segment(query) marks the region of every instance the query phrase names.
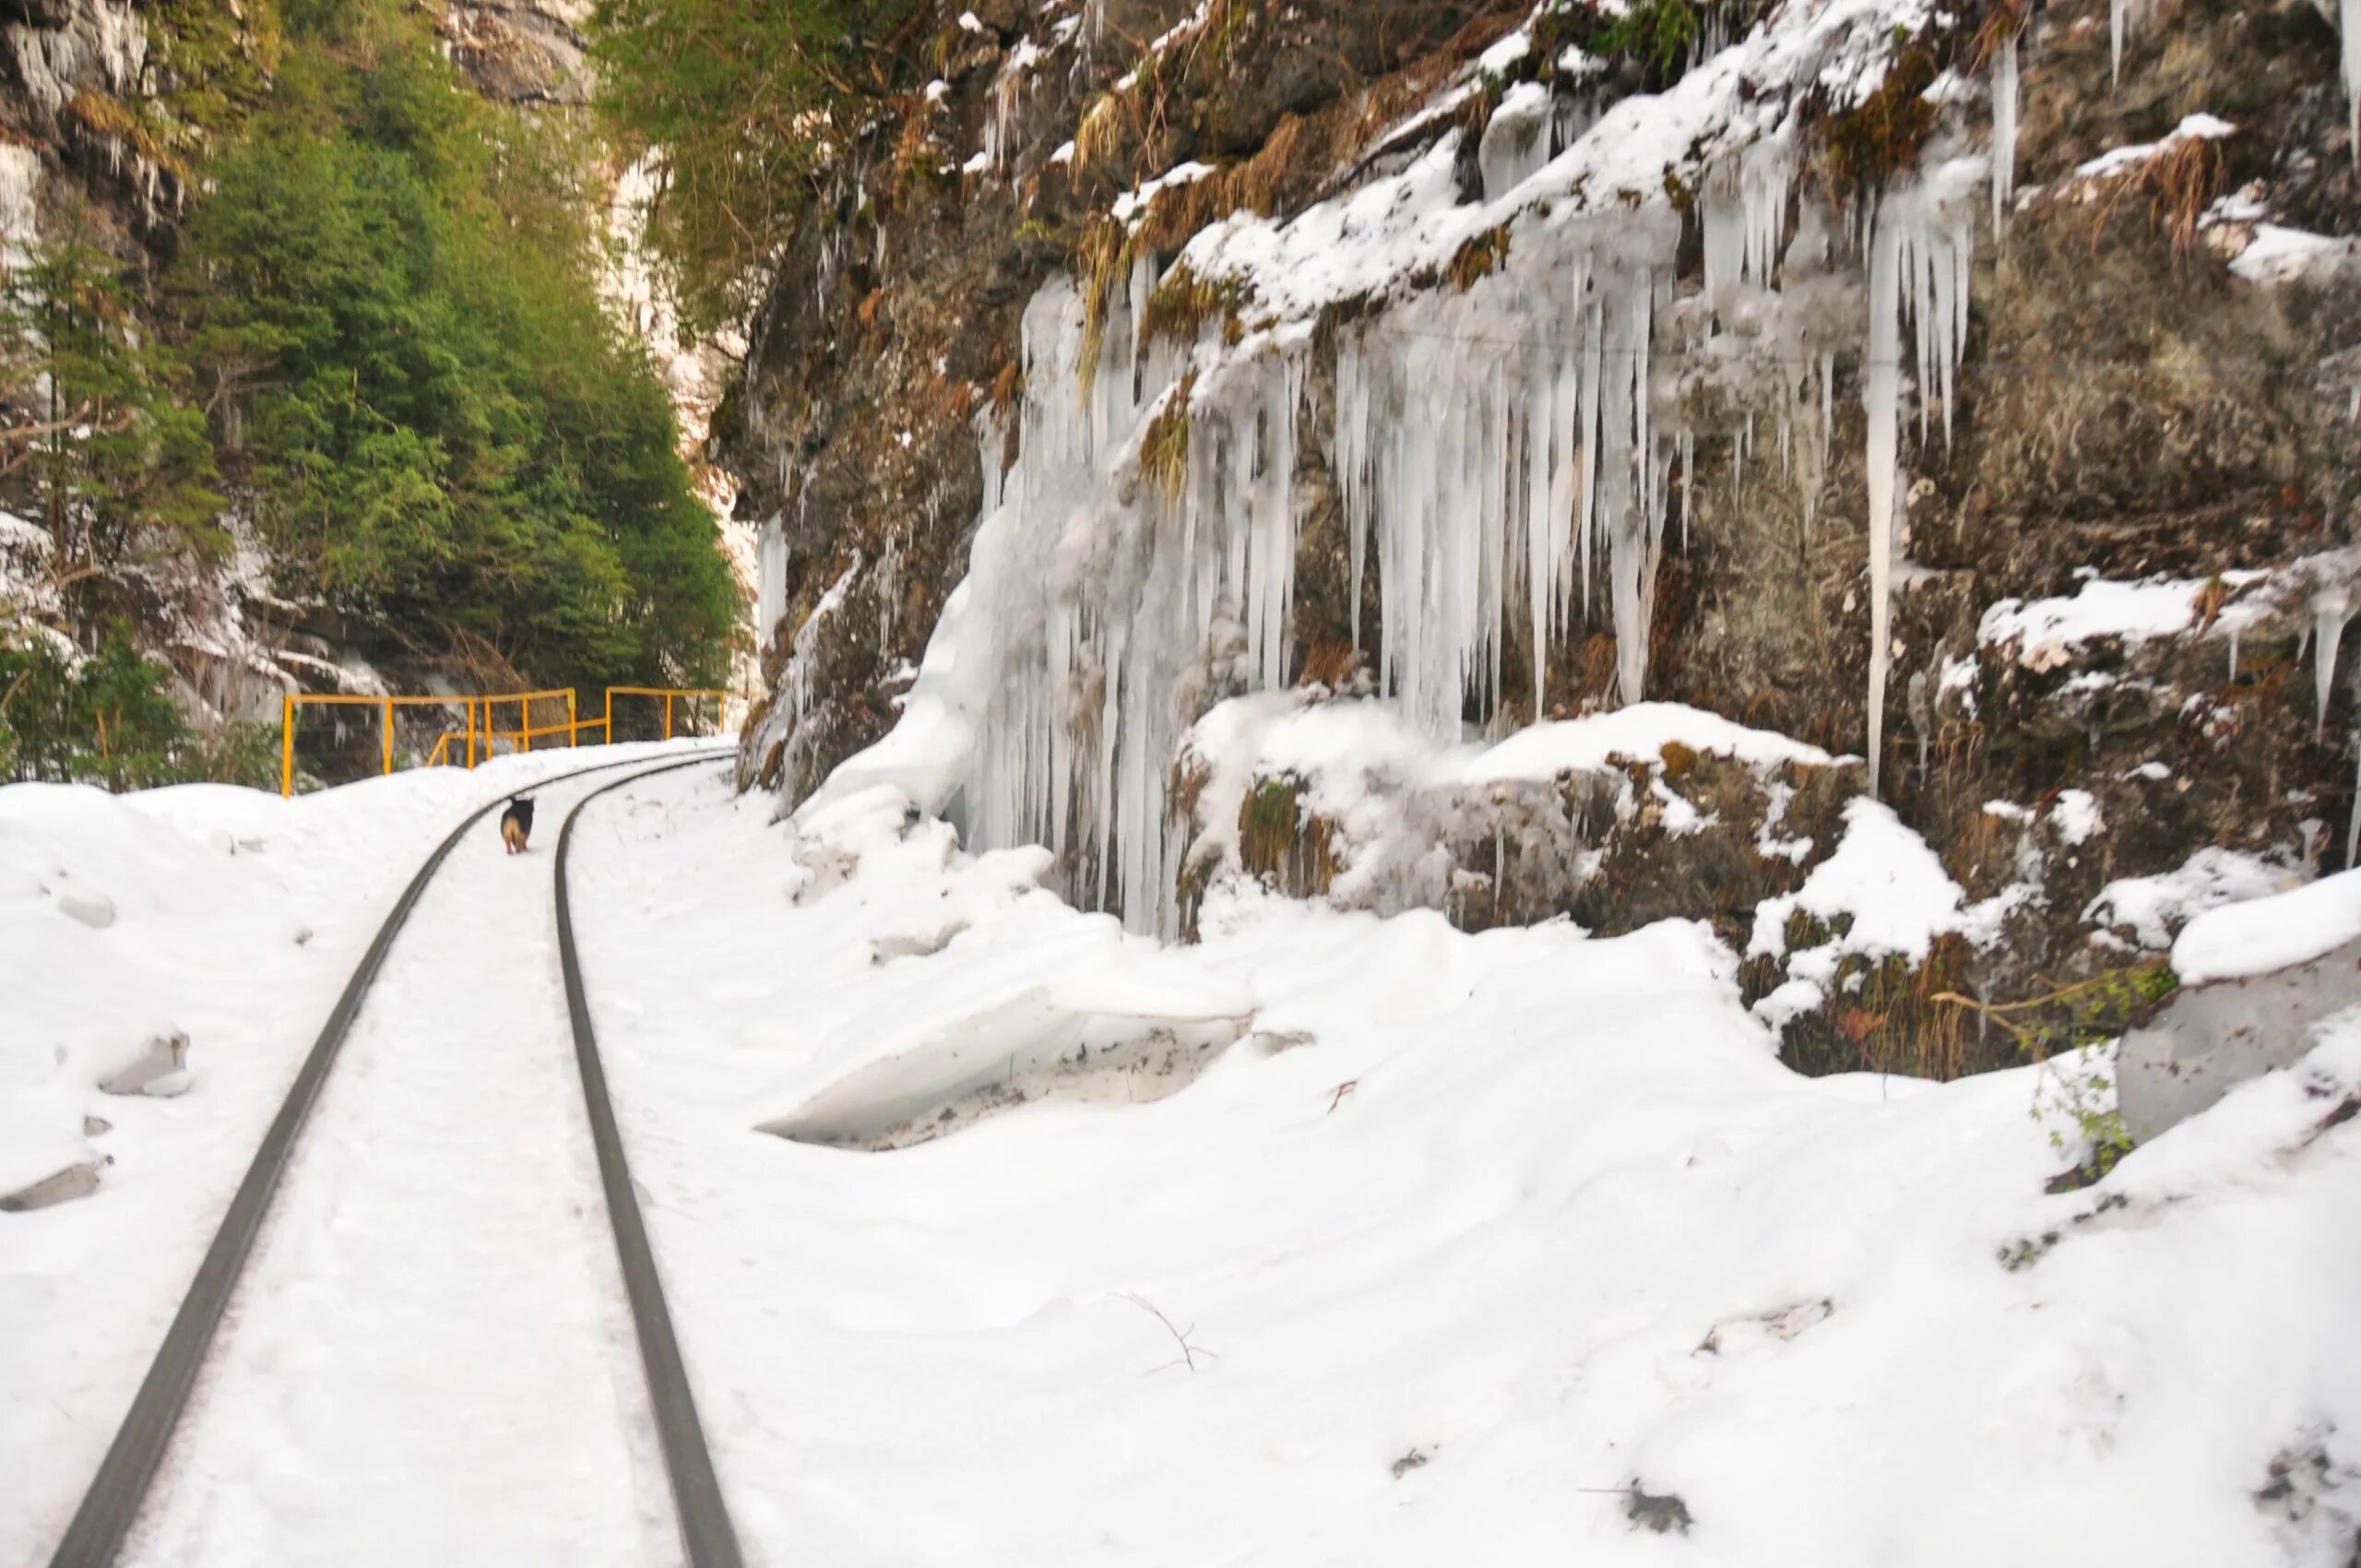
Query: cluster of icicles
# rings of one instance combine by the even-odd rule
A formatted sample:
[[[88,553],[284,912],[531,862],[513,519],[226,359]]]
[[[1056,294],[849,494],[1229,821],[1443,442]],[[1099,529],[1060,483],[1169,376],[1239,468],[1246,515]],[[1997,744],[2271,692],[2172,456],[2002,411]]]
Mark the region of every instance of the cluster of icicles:
[[[1128,292],[1109,302],[1104,332],[1094,350],[1082,299],[1070,283],[1055,281],[1038,292],[1024,316],[1025,393],[1018,462],[1003,472],[1003,428],[988,418],[984,425],[985,525],[976,553],[1005,552],[996,568],[970,573],[989,592],[990,656],[1000,665],[974,726],[974,748],[960,808],[968,842],[982,849],[1040,842],[1058,851],[1078,900],[1121,909],[1134,930],[1171,928],[1180,828],[1166,813],[1167,778],[1183,728],[1206,699],[1228,690],[1285,685],[1296,539],[1292,484],[1305,359],[1303,345],[1258,356],[1221,379],[1222,397],[1196,407],[1179,487],[1135,471],[1142,430],[1185,393],[1185,356],[1166,346],[1137,347],[1134,327],[1155,274],[1143,263]]]
[[[1646,682],[1650,613],[1669,512],[1689,520],[1696,436],[1680,411],[1726,398],[1733,464],[1745,461],[1758,413],[1770,410],[1808,529],[1826,469],[1836,359],[1857,360],[1865,411],[1871,636],[1866,748],[1875,790],[1889,671],[1905,416],[1928,440],[1939,417],[1948,439],[1954,379],[1966,333],[1975,188],[1987,181],[1996,232],[2011,201],[2017,126],[2017,41],[2008,39],[1994,59],[1992,156],[1941,161],[1831,232],[1816,201],[1794,199],[1795,160],[1775,139],[1732,155],[1701,190],[1705,287],[1686,299],[1673,286],[1681,220],[1667,208],[1520,225],[1507,268],[1462,293],[1433,291],[1338,334],[1331,456],[1348,537],[1355,641],[1368,647],[1378,688],[1437,741],[1457,741],[1467,708],[1498,719],[1510,657],[1529,658],[1531,711],[1545,712],[1550,647],[1603,611],[1615,636],[1619,695],[1637,701]],[[977,849],[1043,842],[1057,852],[1077,901],[1119,910],[1133,930],[1173,931],[1188,826],[1169,805],[1170,770],[1185,726],[1214,699],[1291,682],[1299,422],[1313,335],[1307,325],[1257,335],[1235,351],[1142,340],[1138,328],[1158,275],[1145,258],[1108,302],[1095,339],[1083,298],[1063,280],[1045,286],[1026,312],[1019,459],[1004,467],[1005,425],[988,416],[982,427],[988,531],[1001,558],[989,575],[989,680],[955,809]],[[1520,180],[1566,139],[1556,125],[1487,152],[1487,186]],[[1363,582],[1375,565],[1376,624],[1359,624]],[[1169,421],[1186,417],[1187,450],[1173,474]],[[1144,438],[1160,425],[1157,472],[1142,473]],[[2360,0],[2343,0],[2352,53]]]
[[[1602,608],[1616,637],[1619,695],[1643,695],[1655,581],[1669,513],[1686,509],[1696,438],[1667,413],[1701,384],[1742,384],[1753,407],[1767,387],[1782,450],[1806,497],[1819,491],[1838,349],[1863,353],[1872,481],[1873,714],[1884,678],[1908,328],[1922,429],[1949,393],[1964,334],[1973,159],[1856,218],[1846,239],[1867,250],[1871,306],[1864,350],[1858,274],[1832,264],[1837,247],[1813,203],[1787,234],[1792,161],[1774,145],[1743,155],[1705,188],[1706,315],[1674,296],[1680,219],[1667,208],[1519,232],[1512,267],[1462,294],[1436,291],[1338,335],[1331,453],[1347,533],[1357,626],[1381,690],[1438,741],[1457,741],[1467,707],[1497,716],[1512,648],[1529,656],[1534,711],[1543,710],[1551,645]],[[1230,354],[1140,339],[1137,329],[1157,274],[1145,261],[1109,301],[1095,343],[1074,286],[1052,281],[1026,309],[1019,458],[1003,470],[1004,426],[983,426],[987,525],[998,563],[986,577],[994,662],[957,811],[976,848],[1047,843],[1069,870],[1071,893],[1145,931],[1171,930],[1186,827],[1167,806],[1170,769],[1183,729],[1212,699],[1291,682],[1299,439],[1313,335],[1308,327],[1260,335]],[[1362,583],[1377,571],[1376,624],[1358,624]],[[1751,334],[1735,352],[1714,322],[1744,318]],[[1186,457],[1171,457],[1171,421],[1186,417]],[[1164,454],[1143,473],[1143,445]]]

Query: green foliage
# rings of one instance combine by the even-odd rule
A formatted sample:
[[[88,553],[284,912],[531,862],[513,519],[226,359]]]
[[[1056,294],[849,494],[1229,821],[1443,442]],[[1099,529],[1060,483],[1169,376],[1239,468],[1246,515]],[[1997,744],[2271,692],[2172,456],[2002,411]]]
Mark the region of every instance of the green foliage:
[[[0,388],[33,418],[0,434],[0,473],[23,488],[58,548],[57,569],[70,612],[86,624],[96,620],[105,576],[117,569],[184,551],[217,552],[225,541],[216,524],[223,499],[212,487],[216,468],[203,417],[187,404],[188,373],[183,359],[143,328],[136,316],[137,293],[130,269],[81,239],[82,213],[69,212],[53,243],[7,270],[0,284]]]
[[[1600,60],[1628,64],[1637,72],[1646,91],[1663,91],[1684,75],[1701,32],[1702,8],[1684,0],[1634,0],[1626,9],[1610,13],[1585,0],[1579,0],[1543,13],[1536,21],[1536,47],[1529,57],[1546,61],[1553,59],[1570,44]]]
[[[265,727],[242,725],[206,738],[193,734],[165,690],[166,670],[138,656],[124,628],[116,627],[97,654],[75,663],[45,639],[24,648],[0,647],[0,780],[100,783],[117,790],[198,779],[223,779],[259,787],[272,780],[274,766],[273,743]]]
[[[738,605],[710,517],[692,491],[668,397],[648,362],[598,305],[582,181],[587,157],[558,130],[484,102],[459,84],[421,20],[390,4],[290,5],[291,44],[276,96],[211,172],[212,191],[193,216],[170,286],[219,420],[232,478],[271,548],[281,586],[387,624],[422,654],[470,667],[482,678],[562,684],[716,683]]]
[[[1994,1004],[1948,992],[1934,999],[1973,1012],[2008,1032],[2025,1057],[2035,1061],[2106,1043],[2143,1023],[2177,990],[2178,982],[2166,959],[2157,958],[2105,970],[2084,980],[2014,1002]]]
[[[1586,46],[1591,53],[1610,58],[1627,57],[1640,64],[1652,86],[1660,89],[1679,78],[1699,34],[1698,13],[1683,0],[1639,0],[1615,18]]]
[[[2077,1165],[2063,1187],[2086,1185],[2104,1178],[2136,1146],[2117,1104],[2115,1081],[2106,1073],[2105,1059],[2094,1052],[2080,1051],[2047,1062],[2038,1079],[2031,1115],[2047,1129],[2053,1149],[2074,1158]]]
[[[739,0],[601,0],[594,22],[601,109],[628,157],[661,148],[664,178],[649,216],[649,244],[668,264],[688,323],[698,329],[739,320],[796,220],[821,193],[830,170],[860,124],[862,101],[878,99],[919,68],[910,59],[927,9],[916,0],[782,0],[754,6]]]
[[[195,152],[205,138],[232,133],[265,101],[280,62],[283,42],[279,6],[270,0],[179,0],[178,4],[156,8],[149,27],[166,79],[152,104],[169,142]]]

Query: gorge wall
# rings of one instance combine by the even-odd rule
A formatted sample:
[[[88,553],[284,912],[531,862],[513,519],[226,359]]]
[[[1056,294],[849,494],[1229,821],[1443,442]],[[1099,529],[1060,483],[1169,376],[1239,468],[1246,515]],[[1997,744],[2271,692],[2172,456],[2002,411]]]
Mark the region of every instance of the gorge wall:
[[[2338,638],[2355,604],[2361,197],[2336,18],[2309,5],[2189,4],[2155,12],[1812,4],[1762,7],[1006,3],[940,18],[938,68],[877,123],[781,264],[718,434],[746,520],[766,528],[769,707],[748,731],[742,776],[792,802],[913,714],[839,780],[899,782],[983,845],[1038,838],[1060,849],[1071,892],[1148,930],[1187,931],[1208,887],[1230,877],[1379,908],[1430,902],[1470,925],[1567,913],[1606,931],[1671,914],[1714,921],[1810,1065],[2013,1060],[2012,1016],[2074,1027],[2138,1003],[2171,927],[2235,881],[2303,876],[2352,858],[2355,696]],[[1692,705],[1855,761],[1746,766],[1677,741],[1517,781],[1434,765],[1452,746],[1646,698]],[[1858,822],[1874,791],[1936,856],[1957,919],[1880,946],[1794,905]],[[1237,722],[1191,731],[1221,699],[1286,691],[1290,714],[1373,695],[1413,739],[1352,779]],[[2003,1006],[2122,972],[2130,979],[1979,1023],[1940,993]],[[1423,802],[1372,830],[1345,817],[1369,793]]]
[[[480,501],[533,514],[537,578],[615,572],[617,552],[649,552],[647,513],[681,534],[675,491],[619,505],[610,489],[527,474],[545,496],[518,504],[501,470],[548,467],[514,450],[563,400],[604,396],[637,377],[640,348],[673,405],[698,497],[720,518],[731,509],[728,478],[702,462],[705,426],[728,355],[720,346],[685,339],[636,247],[647,172],[622,167],[590,117],[589,0],[318,6],[298,8],[214,0],[168,7],[113,0],[30,0],[0,10],[0,233],[12,274],[0,362],[0,508],[16,518],[0,534],[0,613],[7,643],[46,636],[70,659],[81,657],[62,628],[95,647],[101,624],[130,625],[141,651],[170,668],[177,705],[205,722],[278,719],[281,692],[505,689],[553,682],[497,615],[456,631],[416,612],[442,597],[412,569],[393,594],[330,580],[313,559],[290,572],[261,504],[295,488],[285,472],[259,473],[276,456],[251,404],[290,378],[267,347],[285,321],[262,326],[254,353],[216,351],[224,311],[182,256],[225,162],[303,113],[316,119],[301,135],[345,157],[365,137],[343,121],[355,89],[324,78],[338,61],[441,56],[457,69],[426,72],[425,98],[481,100],[469,135],[531,166],[517,177],[445,159],[447,184],[481,207],[510,200],[549,264],[476,310],[558,319],[597,362],[584,385],[480,387],[510,423],[486,426],[513,449],[480,462],[445,455],[454,433],[437,429],[415,444],[414,470],[444,466],[442,493],[411,490],[394,505],[393,529],[461,529]],[[26,433],[50,424],[42,333],[12,330],[49,306],[17,287],[39,261],[78,253],[129,318],[103,334],[123,364],[159,346],[170,360],[146,395],[204,427],[209,512],[191,529],[137,527],[96,564],[71,518],[85,506],[24,458]],[[350,162],[295,170],[266,197],[288,201],[315,246],[338,239],[362,181],[344,180]],[[377,300],[378,311],[421,310],[409,339],[423,360],[448,350],[423,341],[442,303]],[[574,198],[581,210],[544,223],[532,216],[533,181]],[[465,569],[483,545],[522,535],[511,517],[446,552]],[[314,316],[353,308],[334,288],[359,292],[348,270],[306,298]],[[396,387],[361,387],[353,401],[393,410],[386,422],[411,431]],[[612,659],[604,679],[687,679],[644,652],[635,674]],[[324,557],[362,531],[344,515],[305,547]],[[635,428],[600,460],[652,464]],[[107,590],[97,606],[68,597],[94,565]],[[415,717],[421,753],[449,716],[423,709]],[[576,306],[595,300],[615,329],[586,326]],[[645,594],[651,568],[626,559],[620,569]],[[402,362],[387,374],[415,384],[432,368]],[[721,648],[693,684],[717,680],[730,655]],[[542,612],[511,594],[512,621]],[[457,252],[457,231],[418,243]],[[353,46],[326,42],[330,26],[350,28]],[[751,544],[737,540],[739,571],[751,574]],[[471,574],[480,582],[509,570],[494,562]],[[634,422],[661,417],[634,405]]]

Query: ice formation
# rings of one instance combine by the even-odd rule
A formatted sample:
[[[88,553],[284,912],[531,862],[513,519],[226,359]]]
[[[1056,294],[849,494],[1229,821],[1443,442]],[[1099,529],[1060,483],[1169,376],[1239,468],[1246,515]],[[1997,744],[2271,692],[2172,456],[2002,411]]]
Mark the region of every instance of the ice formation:
[[[2361,168],[2361,0],[2339,0],[2339,16],[2341,72],[2347,97],[2349,146],[2356,168]]]
[[[32,148],[0,142],[0,265],[14,266],[21,262],[39,240],[36,198],[40,172],[40,156]]]
[[[2331,696],[2340,646],[2346,626],[2361,604],[2356,603],[2353,587],[2346,582],[2323,588],[2312,599],[2314,646],[2313,657],[2317,704],[2315,736],[2323,733]]]
[[[1740,479],[1761,420],[1797,487],[1807,529],[1826,469],[1837,359],[1862,358],[1869,429],[1874,647],[1870,692],[1872,755],[1880,738],[1898,527],[1895,487],[1906,408],[1928,438],[1939,403],[1947,434],[1966,318],[1973,201],[1986,160],[1935,155],[1922,174],[1837,222],[1816,195],[1795,197],[1802,165],[1790,116],[1764,84],[1871,91],[1898,19],[1876,0],[1784,8],[1772,24],[1702,63],[1666,93],[1607,106],[1527,83],[1505,92],[1475,150],[1486,199],[1470,204],[1458,188],[1459,133],[1286,221],[1240,213],[1199,233],[1177,257],[1141,256],[1098,307],[1064,279],[1045,285],[1026,310],[1015,462],[1003,464],[1004,426],[982,421],[985,505],[966,581],[945,609],[896,731],[827,782],[828,799],[884,780],[957,819],[977,849],[1041,842],[1057,852],[1072,894],[1144,931],[1176,927],[1184,814],[1169,807],[1178,742],[1193,718],[1227,695],[1285,688],[1293,678],[1298,457],[1324,441],[1348,558],[1351,630],[1380,695],[1429,743],[1456,744],[1468,723],[1548,713],[1550,650],[1591,624],[1613,630],[1616,696],[1635,703],[1645,694],[1655,587],[1676,491],[1685,536],[1695,510],[1700,438],[1726,441]],[[1158,286],[1199,288],[1217,317],[1180,332],[1144,333]],[[1665,195],[1678,171],[1703,235],[1703,288],[1678,286],[1684,214]],[[1307,383],[1334,351],[1333,425],[1307,431]],[[1867,249],[1869,319],[1849,249]],[[1360,608],[1373,570],[1375,618]]]
[[[778,621],[784,613],[789,549],[781,514],[775,513],[761,525],[757,545],[756,640],[761,649],[766,652],[776,638]]]
[[[1867,437],[1871,636],[1868,702],[1869,782],[1873,795],[1879,787],[1885,691],[1892,655],[1891,605],[1898,523],[1895,512],[1902,405],[1902,331],[1905,318],[1916,328],[1914,359],[1921,436],[1926,434],[1930,401],[1940,397],[1946,437],[1952,423],[1954,379],[1966,329],[1972,233],[1961,199],[1982,175],[1981,160],[1960,159],[1937,168],[1922,182],[1890,194],[1871,219],[1869,334],[1862,372]]]
[[[1379,576],[1378,675],[1380,689],[1398,695],[1413,722],[1436,739],[1454,739],[1468,698],[1498,710],[1510,603],[1523,603],[1536,698],[1544,695],[1549,642],[1602,573],[1619,640],[1619,686],[1626,701],[1643,695],[1648,612],[1661,545],[1671,434],[1655,426],[1650,370],[1655,313],[1669,299],[1679,225],[1668,214],[1641,214],[1562,232],[1546,268],[1484,295],[1407,304],[1346,338],[1339,352],[1335,459],[1350,547],[1356,607],[1372,542]]]
[[[988,509],[959,601],[946,611],[911,698],[919,723],[870,762],[929,804],[951,811],[977,846],[1047,843],[1071,866],[1071,892],[1085,901],[1121,909],[1133,927],[1148,931],[1173,919],[1166,782],[1179,737],[1209,684],[1284,685],[1290,677],[1287,632],[1296,546],[1293,476],[1307,342],[1268,339],[1259,353],[1224,368],[1220,398],[1189,411],[1182,354],[1171,344],[1140,344],[1134,326],[1155,275],[1145,262],[1132,287],[1110,299],[1105,329],[1094,343],[1083,296],[1063,279],[1042,288],[1026,310],[1019,458],[1003,473],[998,426],[982,425]],[[1140,446],[1163,432],[1186,446],[1169,465],[1144,473]]]
[[[1990,84],[1992,109],[1990,193],[1995,236],[2002,235],[2013,188],[2019,125],[2019,32],[2011,31],[2002,39],[1993,57]]]

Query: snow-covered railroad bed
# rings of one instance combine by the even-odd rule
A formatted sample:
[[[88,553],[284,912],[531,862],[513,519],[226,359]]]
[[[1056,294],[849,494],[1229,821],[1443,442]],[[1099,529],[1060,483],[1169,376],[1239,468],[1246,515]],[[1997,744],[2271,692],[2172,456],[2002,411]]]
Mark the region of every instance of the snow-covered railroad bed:
[[[362,960],[360,1010],[348,1031],[332,1023],[313,1060],[326,1070],[307,1117],[283,1111],[255,1169],[279,1168],[276,1192],[249,1175],[57,1562],[166,1563],[499,1562],[644,1562],[677,1554],[680,1537],[613,1240],[562,987],[551,876],[564,815],[637,759],[626,752],[602,767],[541,783],[538,841],[525,861],[504,856],[489,815],[471,820],[406,913],[397,906],[381,969]],[[53,1545],[73,1500],[51,1483],[35,1494],[34,1550]],[[138,1500],[148,1460],[124,1456],[171,1435],[118,1559],[121,1505]],[[208,1350],[208,1279],[235,1282]],[[119,1408],[80,1409],[76,1436],[113,1428]],[[184,1413],[170,1368],[203,1361]],[[263,1216],[250,1254],[231,1243],[243,1212]]]

